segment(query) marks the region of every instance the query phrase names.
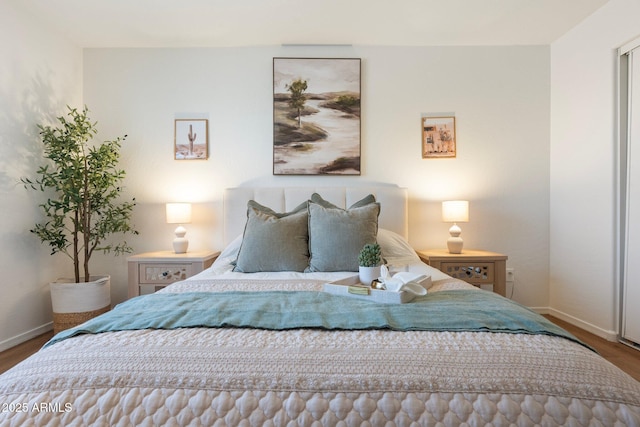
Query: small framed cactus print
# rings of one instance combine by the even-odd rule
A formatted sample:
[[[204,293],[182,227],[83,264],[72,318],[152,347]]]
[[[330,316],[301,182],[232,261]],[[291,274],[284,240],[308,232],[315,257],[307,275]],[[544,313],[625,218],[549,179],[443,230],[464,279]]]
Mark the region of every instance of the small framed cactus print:
[[[175,119],[174,159],[179,160],[208,159],[208,119]]]

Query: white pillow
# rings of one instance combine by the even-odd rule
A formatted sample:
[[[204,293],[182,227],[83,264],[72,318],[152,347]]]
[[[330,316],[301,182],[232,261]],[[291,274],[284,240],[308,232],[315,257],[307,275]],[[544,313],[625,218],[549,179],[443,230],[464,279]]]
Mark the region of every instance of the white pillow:
[[[216,263],[220,263],[222,262],[229,263],[237,259],[242,242],[243,238],[243,234],[240,234],[232,241],[224,249],[216,260]]]
[[[382,254],[383,257],[388,264],[394,266],[402,266],[418,262],[420,262],[420,259],[415,251],[403,237],[396,233],[386,229],[378,228],[377,241],[381,248]]]

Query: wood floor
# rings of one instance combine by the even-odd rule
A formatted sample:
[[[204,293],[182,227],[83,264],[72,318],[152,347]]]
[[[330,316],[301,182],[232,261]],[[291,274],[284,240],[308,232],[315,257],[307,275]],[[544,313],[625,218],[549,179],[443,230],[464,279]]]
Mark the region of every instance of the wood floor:
[[[620,343],[608,341],[551,316],[545,316],[550,320],[568,331],[576,337],[596,349],[602,356],[640,382],[640,351],[629,347]],[[47,341],[52,337],[53,333],[49,332],[19,345],[15,347],[0,353],[0,373],[4,372],[21,361],[37,351]]]
[[[0,373],[3,373],[40,349],[53,335],[53,331],[41,335],[32,339],[0,353]]]
[[[546,318],[569,332],[579,339],[597,350],[600,355],[627,373],[638,381],[640,381],[640,350],[635,349],[621,343],[608,341],[561,320],[545,314]]]

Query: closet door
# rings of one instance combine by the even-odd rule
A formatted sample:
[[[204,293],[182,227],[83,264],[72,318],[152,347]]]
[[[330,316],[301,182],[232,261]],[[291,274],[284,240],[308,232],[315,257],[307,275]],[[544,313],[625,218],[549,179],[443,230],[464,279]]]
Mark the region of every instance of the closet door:
[[[626,216],[624,223],[625,227],[623,279],[622,300],[622,338],[640,344],[640,46],[628,52],[628,113],[626,152],[627,156],[626,169]]]

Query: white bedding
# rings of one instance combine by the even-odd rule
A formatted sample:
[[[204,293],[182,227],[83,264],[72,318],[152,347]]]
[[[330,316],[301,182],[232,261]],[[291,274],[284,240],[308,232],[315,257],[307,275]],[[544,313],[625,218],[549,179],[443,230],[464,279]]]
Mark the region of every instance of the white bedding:
[[[589,349],[561,337],[479,332],[396,332],[389,330],[332,331],[317,329],[278,331],[243,328],[184,329],[127,331],[78,336],[49,346],[0,377],[0,426],[49,425],[230,425],[325,426],[482,425],[640,425],[640,384]],[[354,273],[232,273],[223,256],[210,270],[164,289],[163,293],[288,290],[320,290],[323,282]],[[448,278],[420,262],[405,267],[412,271],[428,271],[434,279],[430,294],[446,289],[473,288],[463,282]]]

